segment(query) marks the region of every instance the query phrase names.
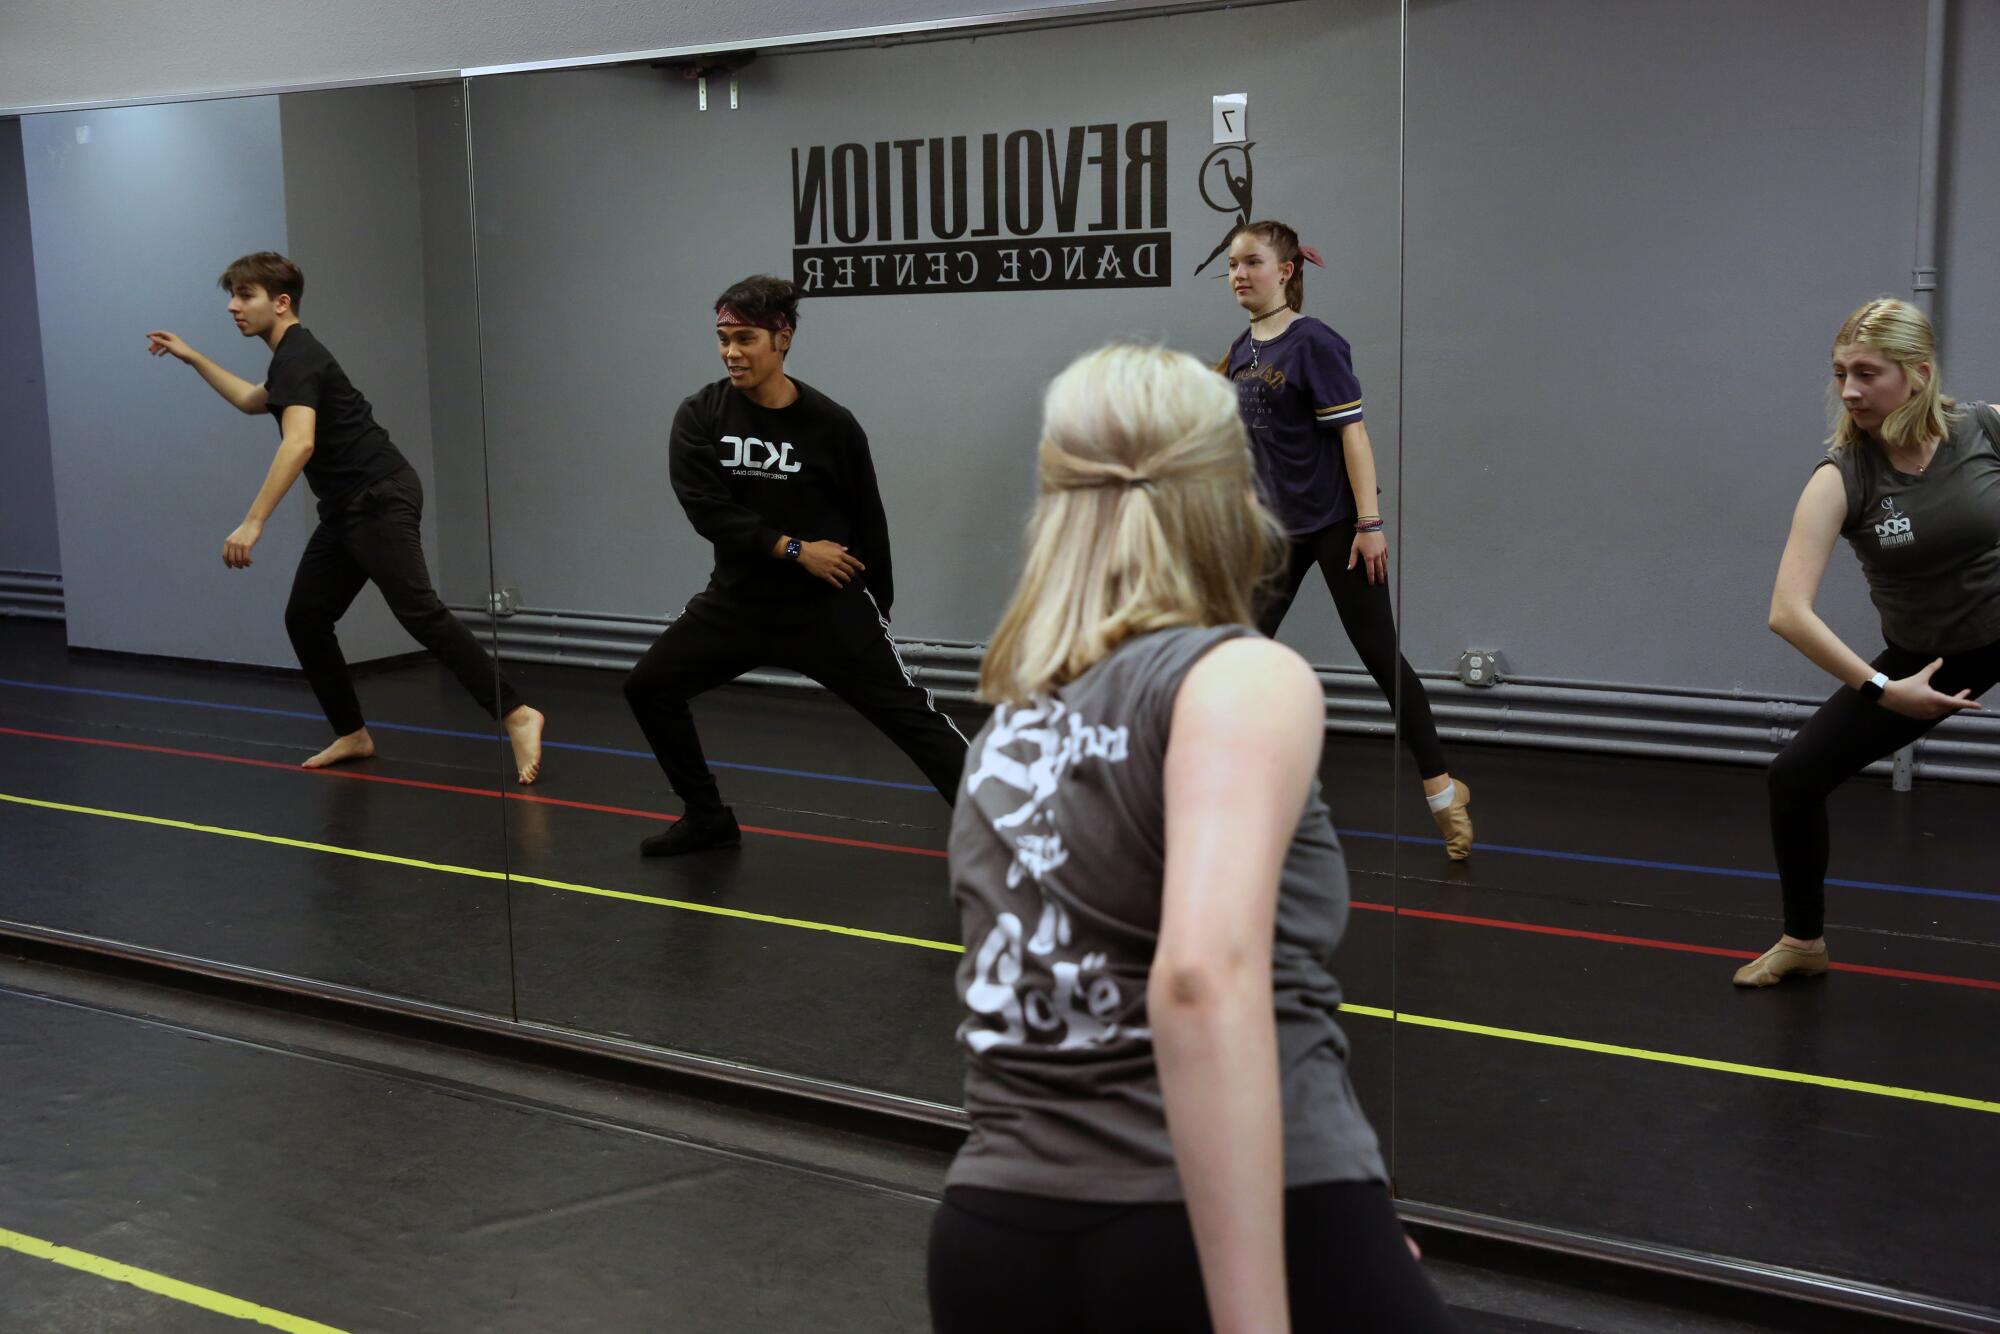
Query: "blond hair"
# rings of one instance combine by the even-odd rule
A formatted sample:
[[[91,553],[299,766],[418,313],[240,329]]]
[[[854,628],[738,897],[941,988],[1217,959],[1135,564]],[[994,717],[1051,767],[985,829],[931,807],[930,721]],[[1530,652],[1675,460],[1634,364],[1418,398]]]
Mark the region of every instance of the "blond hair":
[[[1113,344],[1075,360],[1047,389],[1038,459],[1039,496],[1028,525],[1026,567],[983,660],[979,696],[987,702],[1017,703],[1070,682],[1131,637],[1174,626],[1205,626],[1249,622],[1255,586],[1273,571],[1284,548],[1284,531],[1255,496],[1254,471],[1233,387],[1189,355],[1156,347]]]
[[[1865,346],[1898,364],[1917,387],[1910,400],[1886,417],[1880,432],[1883,442],[1891,448],[1905,448],[1948,435],[1950,425],[1962,415],[1954,399],[1941,391],[1942,378],[1933,326],[1922,310],[1902,300],[1884,297],[1863,304],[1846,319],[1833,342],[1834,356],[1844,347]],[[1866,437],[1842,406],[1839,381],[1829,381],[1829,422],[1832,434],[1826,442],[1838,451],[1852,448]]]

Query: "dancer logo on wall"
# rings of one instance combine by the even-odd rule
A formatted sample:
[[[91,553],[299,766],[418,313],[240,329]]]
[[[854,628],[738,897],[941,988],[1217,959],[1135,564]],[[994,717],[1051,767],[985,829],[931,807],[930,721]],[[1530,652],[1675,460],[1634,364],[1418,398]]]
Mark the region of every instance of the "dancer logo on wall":
[[[1250,152],[1255,146],[1254,142],[1219,145],[1203,161],[1197,180],[1202,199],[1210,208],[1226,215],[1233,215],[1233,220],[1217,245],[1193,271],[1197,277],[1225,252],[1237,233],[1253,216],[1252,194],[1254,173]],[[1229,201],[1219,202],[1218,193]]]
[[[980,134],[891,140],[793,148],[794,279],[808,296],[837,296],[1154,287],[1170,285],[1172,237],[1167,224],[1167,122],[1145,121]]]

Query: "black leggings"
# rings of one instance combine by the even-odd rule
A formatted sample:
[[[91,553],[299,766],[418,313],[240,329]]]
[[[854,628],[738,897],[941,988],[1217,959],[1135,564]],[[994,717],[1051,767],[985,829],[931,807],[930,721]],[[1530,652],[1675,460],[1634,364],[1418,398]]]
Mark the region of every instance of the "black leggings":
[[[768,607],[706,592],[697,596],[649,649],[624,680],[624,694],[672,788],[690,811],[717,811],[723,807],[716,779],[708,766],[688,702],[694,697],[761,666],[785,667],[810,677],[858,710],[911,758],[948,804],[954,802],[967,755],[968,741],[908,672],[873,596],[863,587],[851,585],[836,593],[829,590],[793,606]]]
[[[319,522],[301,555],[285,613],[287,631],[304,672],[336,736],[345,736],[363,727],[365,720],[334,628],[365,585],[373,581],[402,628],[443,662],[470,695],[494,718],[503,718],[523,703],[478,638],[449,612],[432,587],[419,532],[424,499],[420,480],[413,468],[406,467],[364,489],[338,513]]]
[[[1312,534],[1292,538],[1288,567],[1260,599],[1257,628],[1267,636],[1274,636],[1312,566],[1318,563],[1343,627],[1359,658],[1395,710],[1402,738],[1416,762],[1420,776],[1427,780],[1444,775],[1448,769],[1426,693],[1413,670],[1397,651],[1393,610],[1387,583],[1370,585],[1364,565],[1358,561],[1351,571],[1347,566],[1355,536],[1355,521],[1349,520]]]
[[[1808,941],[1824,934],[1824,884],[1830,848],[1826,800],[1834,790],[1864,767],[1919,739],[1943,720],[1910,719],[1863,698],[1856,690],[1844,686],[1829,697],[1776,758],[1768,771],[1772,836],[1784,905],[1784,932]],[[1975,700],[2000,681],[2000,641],[1978,649],[1946,656],[1931,685],[1945,695],[1969,688]],[[1918,671],[1936,657],[1890,646],[1873,660],[1873,666],[1894,681]]]
[[[1078,1202],[953,1186],[934,1218],[927,1264],[933,1328],[939,1334],[1062,1334],[1066,1331],[1145,1331],[1149,1334],[1195,1334],[1212,1329],[1189,1217],[1183,1204],[1126,1205]],[[1292,1325],[1295,1330],[1429,1334],[1454,1328],[1445,1306],[1407,1250],[1386,1189],[1381,1183],[1341,1182],[1294,1188],[1286,1191],[1286,1267]]]

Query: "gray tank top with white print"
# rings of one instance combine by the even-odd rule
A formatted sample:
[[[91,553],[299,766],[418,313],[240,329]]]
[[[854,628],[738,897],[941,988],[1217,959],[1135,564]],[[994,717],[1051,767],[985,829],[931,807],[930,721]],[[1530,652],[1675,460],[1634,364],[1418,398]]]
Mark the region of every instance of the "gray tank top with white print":
[[[1164,865],[1164,761],[1176,693],[1203,653],[1254,630],[1232,627],[1168,629],[1133,639],[1054,695],[998,709],[972,745],[951,831],[951,878],[967,951],[958,972],[970,1131],[947,1182],[1058,1198],[1116,1202],[1169,1202],[1183,1198],[1170,1143],[1146,1010],[1147,975],[1158,942]],[[1282,1094],[1286,1185],[1387,1178],[1377,1143],[1348,1079],[1348,1042],[1335,1019],[1342,997],[1328,966],[1349,916],[1348,882],[1341,850],[1316,784],[1305,805],[1283,866],[1272,961]]]
[[[1885,452],[1871,441],[1829,453],[1819,466],[1834,466],[1842,478],[1849,508],[1841,530],[1860,561],[1888,644],[1913,652],[1938,655],[1961,653],[2000,641],[2000,417],[1991,406],[1976,403],[1955,422],[1921,475],[1895,470]]]

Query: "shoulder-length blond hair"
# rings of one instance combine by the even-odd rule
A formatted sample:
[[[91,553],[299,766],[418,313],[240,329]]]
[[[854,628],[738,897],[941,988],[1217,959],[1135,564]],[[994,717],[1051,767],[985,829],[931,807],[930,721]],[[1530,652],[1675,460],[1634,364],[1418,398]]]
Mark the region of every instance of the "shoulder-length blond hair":
[[[1233,386],[1191,356],[1156,347],[1111,345],[1075,360],[1047,389],[1038,459],[1039,498],[1028,525],[1026,567],[983,660],[979,694],[984,701],[1017,703],[1070,682],[1133,636],[1172,626],[1205,626],[1249,622],[1254,588],[1273,571],[1284,548],[1284,530],[1256,498],[1253,468]]]
[[[1884,297],[1863,304],[1846,319],[1833,342],[1833,356],[1848,346],[1866,346],[1900,365],[1917,389],[1909,400],[1885,419],[1880,432],[1884,443],[1893,448],[1904,448],[1947,435],[1951,425],[1963,415],[1954,399],[1942,392],[1942,378],[1933,326],[1922,310],[1902,300]],[[1839,380],[1830,380],[1828,392],[1830,435],[1827,443],[1837,450],[1849,450],[1866,438],[1842,406]]]

